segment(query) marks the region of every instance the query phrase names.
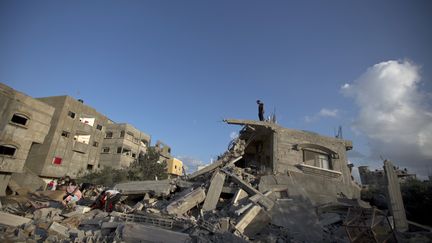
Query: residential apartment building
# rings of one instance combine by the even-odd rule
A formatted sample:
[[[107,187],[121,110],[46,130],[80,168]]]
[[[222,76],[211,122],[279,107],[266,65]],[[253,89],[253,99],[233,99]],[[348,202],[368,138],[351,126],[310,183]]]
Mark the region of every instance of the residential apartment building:
[[[50,128],[50,124],[54,113],[54,107],[26,95],[0,83],[0,196],[4,195],[12,173],[21,173],[26,165],[26,160],[28,159],[30,150],[44,142]]]
[[[76,177],[80,172],[87,171],[91,171],[98,168],[101,148],[105,134],[105,127],[108,122],[108,118],[91,107],[84,104],[82,100],[77,100],[69,96],[54,96],[52,97],[38,98],[38,100],[55,108],[55,110],[49,132],[43,144],[38,144],[33,146],[29,154],[26,165],[39,176],[49,178],[67,176]]]
[[[123,123],[119,124],[110,121],[106,126],[100,157],[100,167],[111,167],[117,169],[129,167],[138,157],[140,153],[145,153],[150,143],[150,136],[140,131],[131,125]]]

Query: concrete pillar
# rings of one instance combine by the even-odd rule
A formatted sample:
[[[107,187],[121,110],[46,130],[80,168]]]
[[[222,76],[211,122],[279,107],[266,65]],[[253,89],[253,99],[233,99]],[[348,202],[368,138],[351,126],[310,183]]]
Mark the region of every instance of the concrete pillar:
[[[395,229],[400,232],[404,232],[408,230],[408,223],[406,217],[402,196],[401,194],[399,181],[396,174],[393,166],[391,162],[385,159],[384,164],[384,168],[386,176],[388,195],[388,207],[393,216],[394,221]]]
[[[206,198],[202,207],[203,211],[211,211],[215,209],[221,193],[224,183],[226,175],[225,174],[218,171],[216,171],[213,176],[207,194]]]

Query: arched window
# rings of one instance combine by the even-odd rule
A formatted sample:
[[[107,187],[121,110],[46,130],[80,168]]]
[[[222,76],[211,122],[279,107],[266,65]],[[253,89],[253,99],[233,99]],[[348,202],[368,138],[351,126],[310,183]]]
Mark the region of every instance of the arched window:
[[[11,157],[15,156],[17,149],[18,148],[12,145],[8,145],[4,144],[5,145],[0,145],[0,156],[7,156]]]

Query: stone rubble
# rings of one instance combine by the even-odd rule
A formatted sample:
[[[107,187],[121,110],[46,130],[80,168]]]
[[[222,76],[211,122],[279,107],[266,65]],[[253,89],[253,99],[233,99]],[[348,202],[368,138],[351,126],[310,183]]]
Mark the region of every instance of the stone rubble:
[[[166,242],[351,242],[360,237],[374,241],[383,240],[396,241],[396,237],[408,243],[411,237],[407,234],[399,237],[388,222],[387,214],[372,207],[367,203],[357,199],[347,199],[342,197],[332,203],[314,206],[304,197],[287,197],[289,188],[282,186],[267,186],[260,180],[262,176],[250,169],[237,167],[234,163],[242,157],[246,142],[238,138],[230,149],[221,156],[219,160],[203,169],[186,177],[160,181],[146,181],[122,183],[113,187],[123,194],[122,200],[111,213],[89,207],[98,195],[93,191],[83,191],[84,198],[73,208],[64,208],[60,203],[63,195],[61,191],[48,191],[8,197],[3,199],[0,215],[0,242]],[[371,218],[380,219],[376,225],[370,222]],[[431,239],[426,236],[421,237],[416,234],[415,239]],[[259,190],[260,185],[266,190]],[[362,232],[371,233],[364,236]]]

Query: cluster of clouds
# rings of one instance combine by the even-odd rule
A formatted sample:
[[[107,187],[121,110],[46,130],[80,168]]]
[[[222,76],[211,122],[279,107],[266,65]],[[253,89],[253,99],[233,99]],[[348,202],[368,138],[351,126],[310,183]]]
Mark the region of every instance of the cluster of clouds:
[[[321,118],[326,117],[335,118],[339,116],[339,111],[338,109],[334,109],[322,108],[319,112],[312,116],[305,116],[305,121],[309,123],[317,121]]]
[[[186,173],[191,173],[197,171],[198,167],[200,166],[204,166],[207,164],[202,161],[191,156],[178,156],[177,158],[183,162],[183,165],[186,171]]]
[[[422,169],[432,167],[432,125],[431,96],[420,89],[421,82],[420,67],[409,61],[398,61],[393,60],[379,63],[369,68],[356,80],[349,84],[344,84],[341,88],[341,92],[347,97],[352,98],[358,107],[358,115],[355,120],[352,127],[355,132],[366,135],[370,146],[371,157],[376,159],[383,158],[389,159],[399,165],[408,167],[418,171]]]

